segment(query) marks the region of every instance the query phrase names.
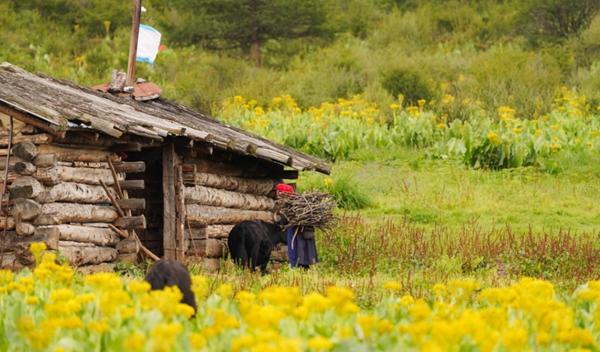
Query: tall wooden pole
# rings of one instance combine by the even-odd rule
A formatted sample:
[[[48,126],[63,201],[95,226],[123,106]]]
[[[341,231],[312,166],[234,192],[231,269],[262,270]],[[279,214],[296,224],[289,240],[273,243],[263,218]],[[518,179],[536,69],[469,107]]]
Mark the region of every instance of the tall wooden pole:
[[[141,0],[133,0],[133,8],[132,25],[130,43],[129,56],[126,83],[125,85],[129,87],[133,87],[135,83],[135,79],[136,59],[139,31],[141,12]]]

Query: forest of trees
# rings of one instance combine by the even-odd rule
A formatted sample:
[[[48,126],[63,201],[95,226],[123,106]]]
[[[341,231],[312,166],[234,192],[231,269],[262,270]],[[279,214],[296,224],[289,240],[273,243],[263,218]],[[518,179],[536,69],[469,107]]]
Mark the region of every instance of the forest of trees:
[[[162,85],[166,95],[205,111],[211,110],[226,97],[238,94],[265,100],[280,94],[291,94],[304,106],[319,104],[323,101],[360,94],[385,107],[399,91],[408,89],[429,99],[440,98],[439,84],[450,83],[453,95],[460,98],[476,99],[491,107],[507,103],[525,115],[548,107],[558,86],[565,85],[578,89],[595,103],[600,102],[600,3],[596,0],[504,0],[463,1],[362,0],[143,0],[145,11],[141,21],[161,30],[166,50],[160,53],[155,66],[141,65],[138,73]],[[5,0],[0,2],[0,60],[88,85],[108,80],[113,69],[126,68],[129,30],[131,18],[130,2],[121,0]]]

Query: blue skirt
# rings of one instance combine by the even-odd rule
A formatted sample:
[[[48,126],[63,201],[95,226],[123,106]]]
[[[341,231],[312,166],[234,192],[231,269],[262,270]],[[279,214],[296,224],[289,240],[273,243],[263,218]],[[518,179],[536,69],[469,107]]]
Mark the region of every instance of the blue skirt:
[[[287,230],[287,236],[288,256],[291,267],[304,266],[309,266],[318,263],[318,258],[316,244],[314,236],[314,231],[312,228],[296,227],[292,227]]]

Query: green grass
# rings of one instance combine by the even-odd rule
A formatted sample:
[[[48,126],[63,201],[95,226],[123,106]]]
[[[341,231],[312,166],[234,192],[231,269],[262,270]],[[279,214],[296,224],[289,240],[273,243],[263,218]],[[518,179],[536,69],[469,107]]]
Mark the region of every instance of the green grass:
[[[351,176],[373,203],[371,207],[360,211],[362,215],[374,220],[388,218],[406,218],[426,227],[443,225],[453,227],[460,227],[467,223],[475,222],[484,227],[500,227],[508,225],[519,231],[526,231],[531,225],[535,231],[556,231],[560,229],[581,232],[600,231],[600,163],[595,156],[564,160],[557,157],[556,162],[562,165],[563,171],[551,173],[532,168],[522,168],[500,171],[472,170],[455,161],[427,159],[422,152],[401,149],[392,151],[363,151],[356,156],[357,161],[338,162],[333,167],[333,178]],[[320,175],[304,175],[298,182],[319,182]]]

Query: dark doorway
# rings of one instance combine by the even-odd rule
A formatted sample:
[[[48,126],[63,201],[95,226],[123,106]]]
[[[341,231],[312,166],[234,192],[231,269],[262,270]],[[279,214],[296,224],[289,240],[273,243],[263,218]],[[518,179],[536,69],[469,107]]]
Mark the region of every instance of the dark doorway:
[[[133,190],[129,191],[129,198],[144,198],[146,203],[145,209],[136,211],[133,215],[139,215],[144,214],[146,219],[146,229],[142,230],[136,230],[143,245],[159,257],[163,256],[163,202],[162,179],[162,149],[159,147],[145,148],[140,152],[129,152],[127,161],[145,161],[145,172],[136,174],[127,174],[127,179],[144,179],[144,190]]]

